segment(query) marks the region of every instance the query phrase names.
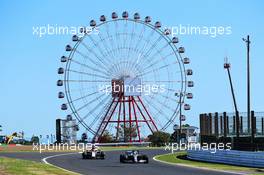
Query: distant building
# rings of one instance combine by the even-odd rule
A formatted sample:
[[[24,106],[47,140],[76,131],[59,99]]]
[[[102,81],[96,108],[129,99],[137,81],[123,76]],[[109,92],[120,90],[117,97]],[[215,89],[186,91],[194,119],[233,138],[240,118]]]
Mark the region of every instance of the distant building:
[[[192,126],[191,126],[187,124],[188,125],[182,125],[181,130],[181,141],[184,142],[197,142],[198,138],[198,134],[197,133],[198,127]],[[178,125],[174,125],[174,128],[173,128],[178,138],[180,131],[180,126]]]
[[[79,129],[78,125],[77,124],[76,119],[72,119],[71,115],[68,115],[66,119],[57,119],[56,122],[56,137],[57,143],[76,143],[77,141],[77,132]]]
[[[6,138],[4,135],[0,135],[0,143],[4,143],[4,142]]]

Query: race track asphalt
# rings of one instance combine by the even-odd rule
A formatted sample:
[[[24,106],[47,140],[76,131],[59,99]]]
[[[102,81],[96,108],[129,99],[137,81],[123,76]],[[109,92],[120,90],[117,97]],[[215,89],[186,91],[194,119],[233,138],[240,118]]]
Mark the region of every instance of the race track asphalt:
[[[45,160],[52,164],[62,168],[82,174],[95,175],[230,175],[230,173],[220,172],[200,169],[166,164],[155,161],[152,158],[156,155],[160,154],[169,153],[162,150],[141,150],[140,153],[149,155],[149,164],[137,164],[129,163],[121,164],[119,161],[119,155],[124,151],[114,151],[106,152],[106,160],[84,160],[81,158],[81,154],[76,153],[72,154],[64,153],[34,153],[30,152],[10,153],[0,153],[0,156],[4,156],[14,158],[24,159],[36,161],[40,162],[43,158],[50,157]],[[62,154],[62,155],[53,157],[51,156]]]

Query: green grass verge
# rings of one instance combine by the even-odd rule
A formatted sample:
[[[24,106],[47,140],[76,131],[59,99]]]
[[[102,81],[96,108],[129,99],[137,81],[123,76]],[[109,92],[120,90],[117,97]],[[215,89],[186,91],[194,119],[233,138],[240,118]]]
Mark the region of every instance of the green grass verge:
[[[32,161],[25,160],[21,160],[10,158],[0,157],[0,174],[7,175],[47,175],[45,174],[54,175],[74,175],[74,173],[71,173],[55,167],[43,163],[39,163]]]
[[[187,152],[179,152],[177,153],[171,154],[159,155],[155,157],[156,159],[161,161],[176,164],[182,164],[190,166],[205,168],[217,170],[231,171],[238,172],[244,172],[250,175],[264,175],[264,169],[256,168],[243,167],[239,166],[228,165],[216,163],[212,163],[202,162],[190,160],[183,159],[183,157],[186,157]]]

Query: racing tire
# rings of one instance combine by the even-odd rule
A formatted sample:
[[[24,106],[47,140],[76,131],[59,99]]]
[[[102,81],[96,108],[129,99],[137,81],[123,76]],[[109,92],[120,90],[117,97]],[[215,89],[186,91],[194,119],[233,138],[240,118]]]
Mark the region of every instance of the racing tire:
[[[149,162],[149,161],[148,157],[145,157],[145,161],[144,164],[148,164]]]
[[[120,155],[120,163],[125,163],[124,160],[124,156],[122,155]]]

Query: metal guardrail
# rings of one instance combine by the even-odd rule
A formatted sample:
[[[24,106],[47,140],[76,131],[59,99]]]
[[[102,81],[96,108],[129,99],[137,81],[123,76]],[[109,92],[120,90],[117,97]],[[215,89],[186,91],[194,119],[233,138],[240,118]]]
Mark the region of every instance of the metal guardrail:
[[[210,150],[188,150],[187,152],[187,156],[189,159],[203,161],[209,162],[220,163],[235,165],[246,166],[253,167],[264,168],[264,152],[251,152],[247,151],[227,150],[217,150],[216,153],[211,153]]]

